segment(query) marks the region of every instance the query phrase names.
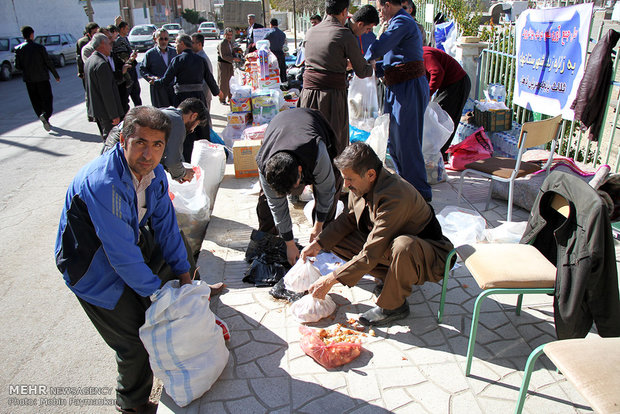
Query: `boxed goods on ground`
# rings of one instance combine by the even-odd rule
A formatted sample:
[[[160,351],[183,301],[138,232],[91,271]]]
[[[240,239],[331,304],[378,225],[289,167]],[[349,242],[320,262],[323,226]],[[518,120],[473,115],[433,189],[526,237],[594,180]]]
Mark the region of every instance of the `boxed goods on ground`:
[[[482,101],[477,103],[474,109],[474,122],[476,125],[484,127],[486,132],[494,132],[508,130],[512,128],[512,110],[507,108],[503,102],[486,102]]]
[[[227,118],[228,126],[237,129],[245,129],[248,123],[250,123],[252,119],[250,112],[234,112],[227,114]]]
[[[281,105],[282,95],[282,91],[271,89],[260,89],[252,92],[252,106],[253,124],[258,125],[270,122],[278,113]]]
[[[233,146],[233,154],[235,174],[235,178],[249,177],[258,176],[258,169],[256,161],[256,156],[262,144],[262,140],[242,140],[234,142]]]
[[[251,96],[252,90],[250,86],[241,86],[237,84],[233,84],[231,81],[231,95],[230,104],[232,112],[247,112],[251,111]]]

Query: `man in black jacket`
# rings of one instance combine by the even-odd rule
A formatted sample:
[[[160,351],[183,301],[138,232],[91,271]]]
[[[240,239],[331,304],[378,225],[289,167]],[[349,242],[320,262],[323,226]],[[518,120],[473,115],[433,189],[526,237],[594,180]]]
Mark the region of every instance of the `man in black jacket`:
[[[49,120],[53,111],[53,98],[48,71],[51,71],[56,81],[59,82],[60,78],[44,46],[34,42],[34,31],[32,27],[28,26],[24,26],[20,29],[26,42],[16,47],[16,68],[20,69],[23,73],[23,80],[26,84],[29,97],[35,113],[42,123],[46,131],[50,131],[51,127]]]

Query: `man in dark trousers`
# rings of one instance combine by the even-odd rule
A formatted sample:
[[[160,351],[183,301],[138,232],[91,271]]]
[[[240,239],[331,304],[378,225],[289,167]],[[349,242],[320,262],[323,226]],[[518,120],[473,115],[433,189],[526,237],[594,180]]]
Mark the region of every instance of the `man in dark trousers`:
[[[300,194],[305,185],[312,185],[316,204],[313,213],[314,226],[310,237],[311,241],[320,233],[324,225],[334,219],[342,183],[342,179],[337,169],[333,166],[332,161],[337,154],[336,139],[335,133],[323,115],[318,110],[303,108],[297,108],[284,111],[275,116],[267,127],[262,146],[257,155],[257,162],[262,190],[258,200],[257,211],[259,222],[259,230],[272,233],[279,233],[286,243],[288,260],[293,266],[300,254],[293,238],[292,223],[288,207],[287,194],[296,192]]]
[[[136,54],[134,54],[129,41],[127,37],[130,30],[129,23],[122,21],[118,24],[119,34],[113,44],[113,52],[119,56],[124,62],[130,61],[132,65],[128,72],[132,81],[128,91],[129,96],[130,96],[134,106],[140,106],[142,103],[140,95],[141,91],[137,75],[135,59]]]
[[[155,33],[155,37],[156,45],[145,53],[144,58],[140,66],[140,72],[143,78],[149,81],[158,79],[164,75],[171,61],[177,54],[175,48],[169,46],[169,33],[164,29],[158,29]],[[172,85],[151,84],[150,88],[151,102],[153,106],[161,108],[165,107],[172,106],[174,101],[174,93]]]
[[[148,353],[139,337],[139,328],[144,324],[146,311],[151,303],[149,297],[166,282],[173,279],[180,279],[180,285],[190,284],[195,264],[177,224],[173,206],[168,193],[168,183],[163,168],[159,163],[164,151],[170,130],[170,121],[159,109],[149,106],[131,108],[126,116],[120,138],[120,143],[82,168],[68,188],[58,230],[55,247],[56,264],[68,288],[74,293],[85,312],[105,342],[115,351],[118,368],[116,395],[116,410],[127,413],[156,413],[157,406],[149,402],[153,379]]]
[[[278,20],[274,18],[270,19],[271,31],[265,36],[265,40],[268,40],[270,43],[270,50],[277,57],[280,73],[280,78],[283,83],[287,81],[286,72],[287,68],[286,67],[284,48],[286,44],[286,35],[283,31],[278,28]]]
[[[190,36],[184,34],[177,37],[176,42],[177,57],[173,58],[163,77],[160,79],[149,81],[153,85],[169,86],[174,82],[175,101],[174,105],[177,106],[184,100],[188,98],[195,97],[201,100],[206,106],[206,100],[203,89],[203,81],[206,82],[213,95],[220,95],[220,90],[211,72],[205,59],[195,54],[192,50],[192,40]]]
[[[88,114],[96,120],[98,126],[104,142],[112,127],[120,122],[125,113],[123,109],[113,71],[110,65],[109,58],[112,50],[112,46],[107,36],[101,33],[98,33],[93,36],[93,46],[95,51],[88,59],[85,65],[85,79],[87,96]]]
[[[49,120],[53,111],[53,98],[51,86],[49,80],[49,71],[51,71],[56,81],[60,83],[60,78],[44,46],[34,42],[34,31],[32,27],[28,26],[24,26],[20,29],[26,42],[16,47],[15,54],[15,62],[16,68],[22,70],[23,74],[23,80],[26,84],[27,91],[33,108],[36,115],[41,121],[46,131],[50,131],[51,127]]]
[[[467,101],[471,87],[471,82],[469,77],[458,62],[453,58],[442,50],[425,46],[423,49],[424,64],[429,82],[430,94],[431,96],[437,93],[433,100],[438,103],[440,107],[448,113],[454,124],[454,129],[448,140],[440,150],[445,161],[447,159],[446,150],[450,146],[461,118],[463,109]]]

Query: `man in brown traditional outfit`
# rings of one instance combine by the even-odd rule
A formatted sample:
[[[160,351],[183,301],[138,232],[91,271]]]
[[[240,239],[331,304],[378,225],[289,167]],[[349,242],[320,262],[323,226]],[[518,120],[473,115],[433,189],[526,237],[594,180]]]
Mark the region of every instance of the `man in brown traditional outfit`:
[[[409,315],[408,297],[412,291],[412,285],[421,285],[427,281],[436,282],[442,278],[447,256],[453,246],[443,234],[432,208],[414,187],[399,176],[386,170],[374,152],[367,144],[356,142],[349,146],[333,161],[344,177],[344,185],[349,188],[348,212],[340,215],[329,226],[324,228],[317,238],[300,253],[303,260],[310,256],[314,256],[322,249],[331,251],[349,260],[336,270],[317,280],[309,289],[314,297],[323,299],[337,281],[350,287],[357,284],[364,274],[370,273],[384,282],[375,289],[378,293],[377,306],[360,315],[359,322],[365,325],[384,325]]]
[[[325,116],[336,133],[337,141],[337,154],[341,153],[348,144],[349,134],[346,77],[347,62],[350,61],[354,71],[358,77],[365,78],[373,74],[373,68],[364,58],[358,41],[351,31],[344,25],[348,15],[349,0],[325,0],[327,17],[321,23],[308,29],[305,40],[305,70],[303,80],[303,88],[299,102],[300,107],[317,109]]]
[[[232,28],[226,27],[224,34],[224,38],[217,47],[218,57],[218,85],[224,96],[220,98],[220,103],[226,104],[226,99],[230,100],[231,96],[230,87],[229,83],[234,73],[233,62],[241,60],[234,57],[232,46],[233,32]]]

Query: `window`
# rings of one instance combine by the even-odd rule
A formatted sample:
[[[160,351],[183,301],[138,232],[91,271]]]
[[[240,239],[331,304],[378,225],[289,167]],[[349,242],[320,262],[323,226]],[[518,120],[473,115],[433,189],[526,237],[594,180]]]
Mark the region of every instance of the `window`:
[[[147,26],[136,26],[131,30],[130,35],[151,35],[154,31],[153,27]]]

